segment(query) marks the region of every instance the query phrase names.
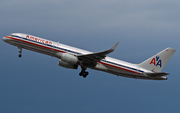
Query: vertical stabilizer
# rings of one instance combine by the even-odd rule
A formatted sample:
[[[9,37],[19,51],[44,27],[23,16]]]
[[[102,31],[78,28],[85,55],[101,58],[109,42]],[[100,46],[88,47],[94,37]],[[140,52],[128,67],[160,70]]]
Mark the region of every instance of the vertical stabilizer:
[[[137,65],[139,65],[139,66],[148,70],[150,70],[156,72],[161,72],[161,71],[172,56],[175,52],[177,50],[170,48],[166,48],[166,49],[153,56],[145,61]]]

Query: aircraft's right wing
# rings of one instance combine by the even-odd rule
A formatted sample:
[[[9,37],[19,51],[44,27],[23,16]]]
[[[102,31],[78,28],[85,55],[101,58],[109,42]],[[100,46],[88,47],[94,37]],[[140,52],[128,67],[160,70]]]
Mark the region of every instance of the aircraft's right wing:
[[[120,42],[116,43],[111,49],[101,52],[89,54],[76,56],[79,58],[79,59],[91,62],[96,62],[101,60],[105,58],[107,54],[108,54],[114,51],[117,46],[119,43]]]

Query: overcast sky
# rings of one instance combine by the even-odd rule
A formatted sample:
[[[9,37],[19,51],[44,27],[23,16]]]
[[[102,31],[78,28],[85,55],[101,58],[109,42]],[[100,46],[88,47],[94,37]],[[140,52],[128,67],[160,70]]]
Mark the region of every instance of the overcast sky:
[[[10,45],[0,40],[0,49],[1,53],[0,58],[0,112],[5,113],[11,113],[15,112],[22,113],[37,113],[41,112],[46,113],[57,113],[62,112],[68,113],[77,112],[84,113],[101,112],[105,113],[114,112],[123,112],[130,113],[134,112],[143,113],[167,113],[171,112],[175,113],[179,113],[180,97],[180,84],[179,65],[180,19],[180,1],[178,0],[116,0],[30,0],[1,0],[0,5],[0,37],[2,38],[7,35],[18,32],[25,33],[33,35],[51,40],[90,51],[97,52],[109,49],[116,43],[120,43],[114,52],[108,56],[134,63],[140,63],[150,57],[167,47],[171,47],[177,49],[175,54],[162,71],[170,73],[167,81],[162,81],[142,80],[126,78],[88,69],[89,74],[86,79],[79,76],[80,68],[77,70],[70,70],[58,66],[58,59],[23,49],[23,57],[18,59],[18,48]]]

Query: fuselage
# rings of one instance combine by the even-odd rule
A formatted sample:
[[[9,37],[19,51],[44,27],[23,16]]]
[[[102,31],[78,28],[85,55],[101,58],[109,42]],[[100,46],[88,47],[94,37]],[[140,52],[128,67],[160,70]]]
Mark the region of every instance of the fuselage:
[[[14,33],[10,35],[3,37],[3,40],[8,43],[12,45],[19,47],[17,48],[22,48],[30,50],[44,54],[54,57],[56,57],[55,53],[67,53],[75,56],[82,55],[91,54],[94,52],[91,52],[73,47],[63,44],[45,39],[30,35],[21,33]],[[133,78],[143,79],[162,80],[166,80],[167,78],[163,76],[159,77],[151,77],[144,74],[145,73],[153,73],[152,71],[145,69],[141,67],[136,64],[129,63],[121,60],[116,59],[109,57],[105,57],[105,58],[97,62],[97,65],[93,67],[92,66],[86,67],[89,68],[106,72],[119,76],[121,76]]]

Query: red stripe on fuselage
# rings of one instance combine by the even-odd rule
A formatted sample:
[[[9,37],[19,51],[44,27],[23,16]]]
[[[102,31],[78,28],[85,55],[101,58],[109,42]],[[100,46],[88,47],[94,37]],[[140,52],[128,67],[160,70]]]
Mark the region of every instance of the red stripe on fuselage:
[[[8,36],[5,36],[5,38],[13,39],[19,41],[20,41],[34,45],[48,49],[50,49],[54,50],[58,52],[66,53],[66,52],[56,49],[42,45],[31,42],[27,41],[21,39]],[[109,66],[120,69],[134,73],[141,74],[141,73],[134,71],[123,68],[113,65],[106,63],[102,62],[98,62],[98,63],[102,63],[101,64]]]
[[[113,65],[102,62],[98,62],[98,63],[102,63],[101,64],[113,67],[127,71],[134,73],[141,74],[141,73],[134,71],[123,68]]]

